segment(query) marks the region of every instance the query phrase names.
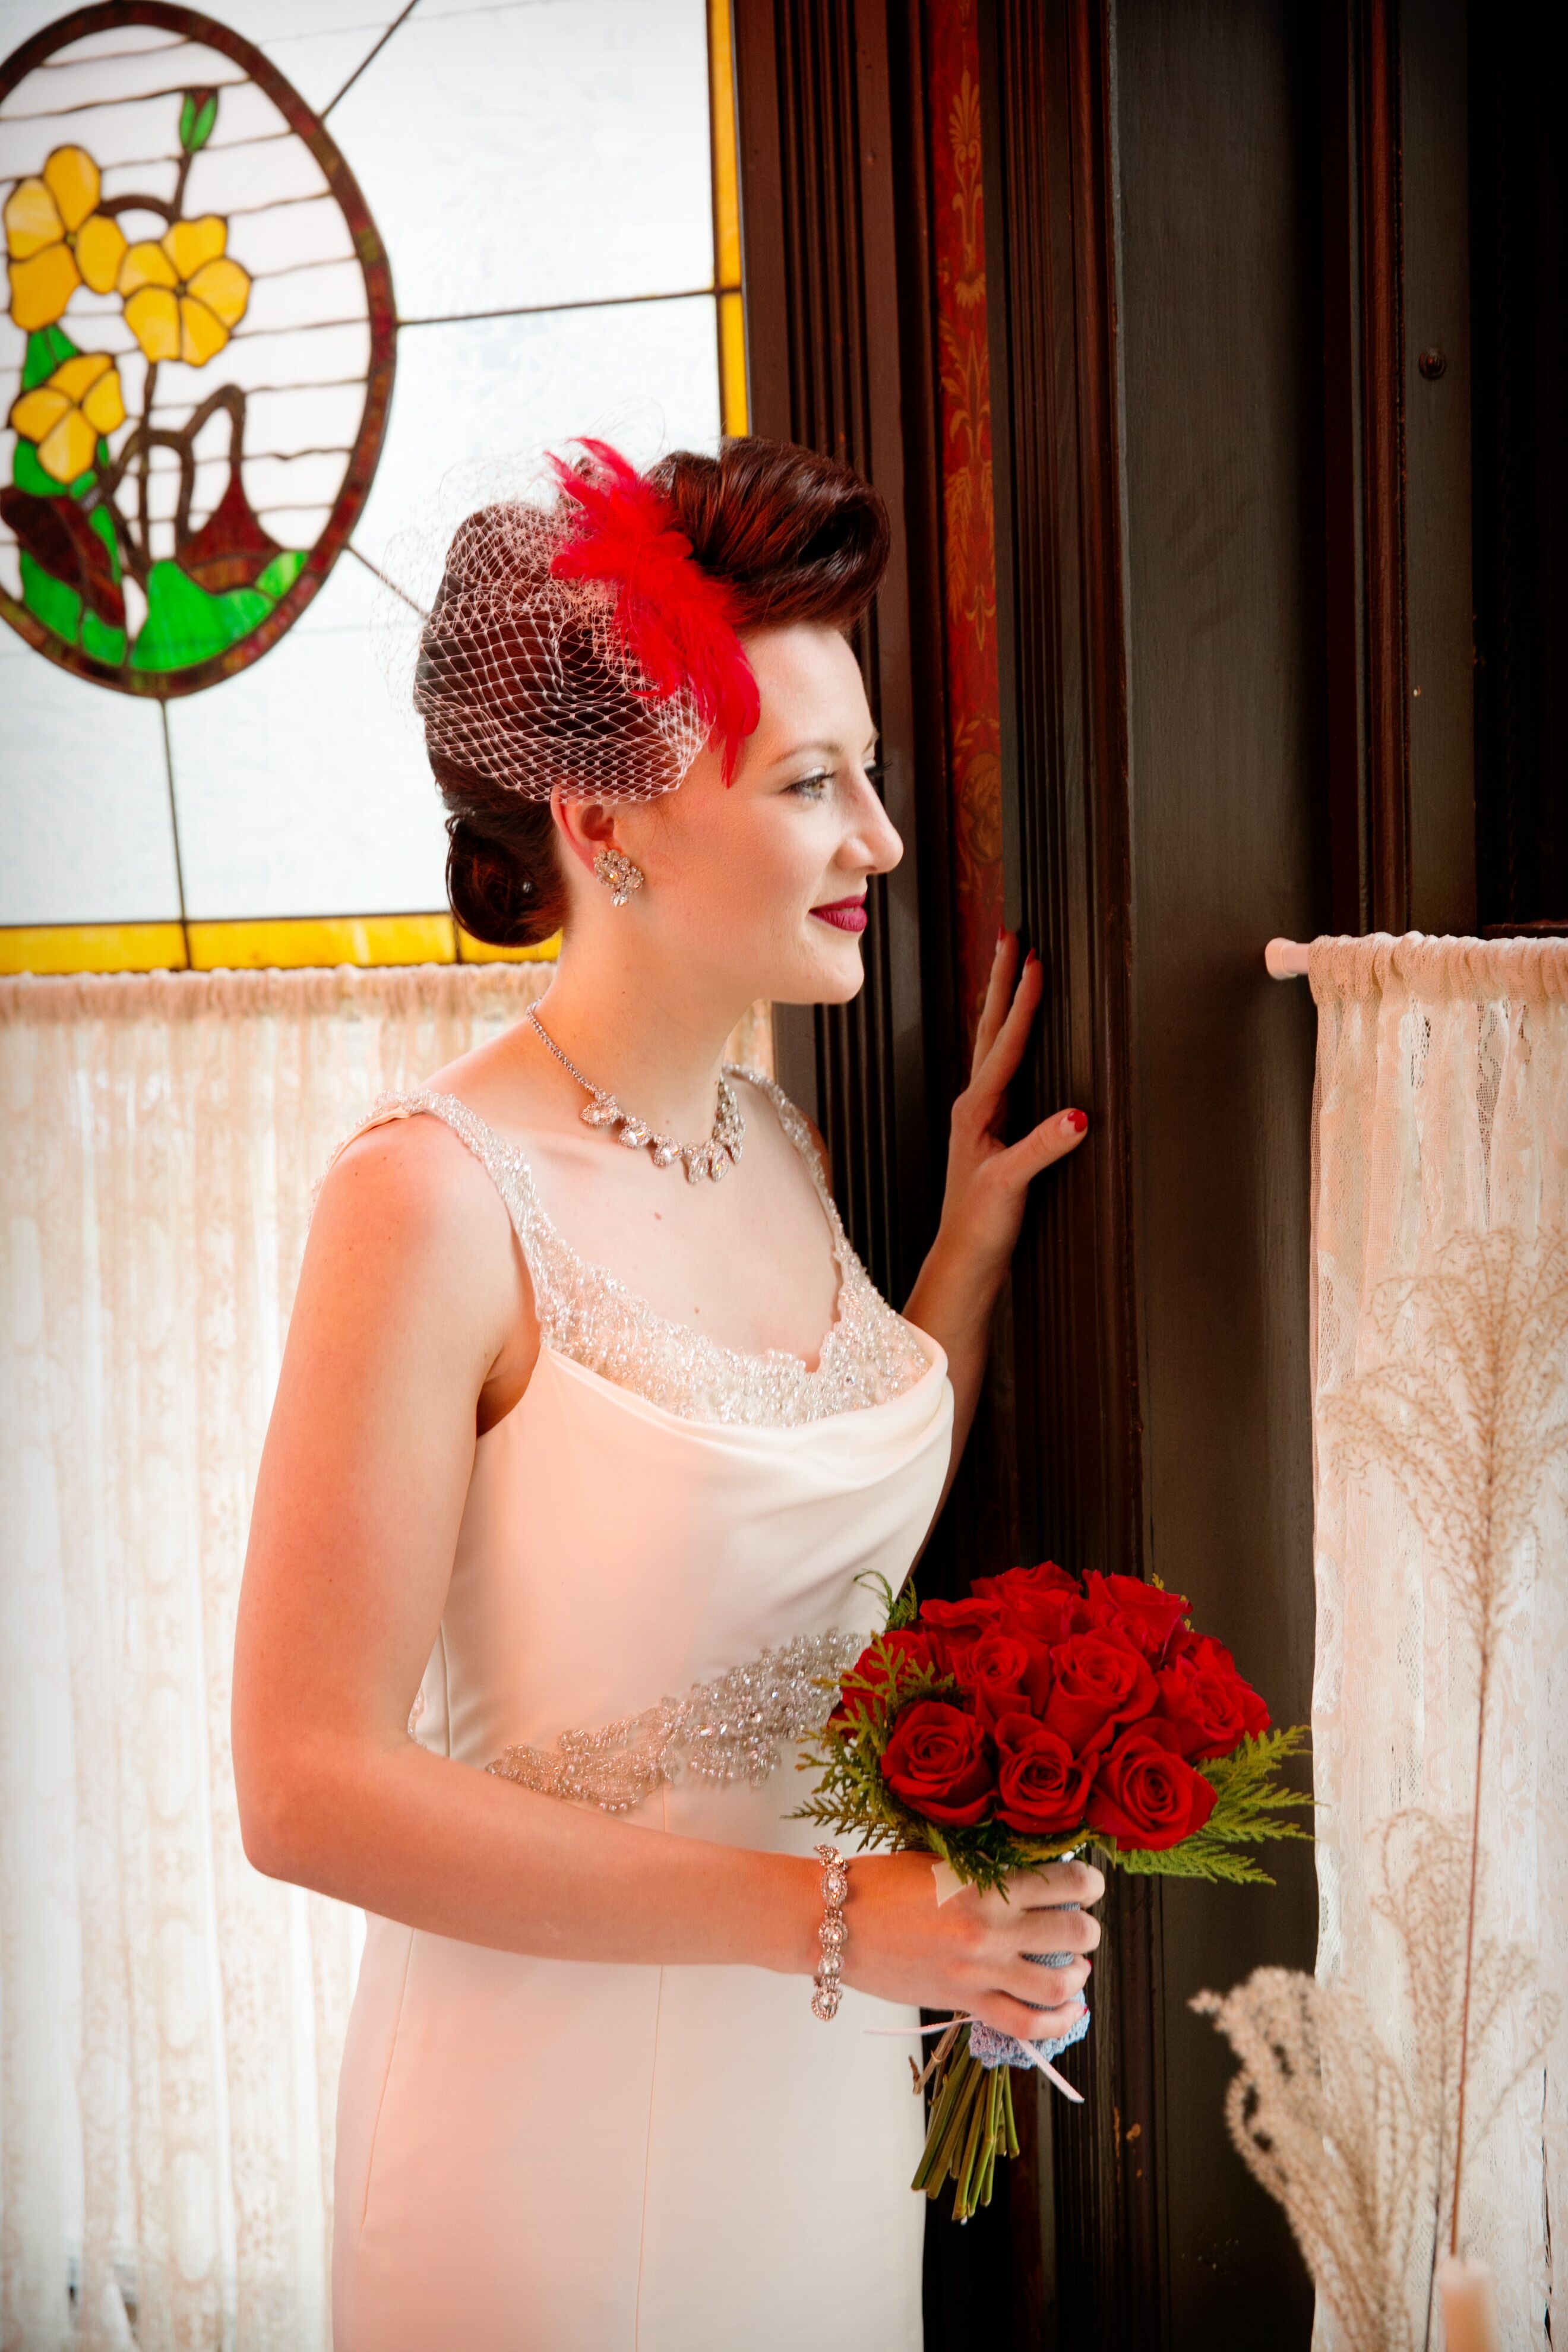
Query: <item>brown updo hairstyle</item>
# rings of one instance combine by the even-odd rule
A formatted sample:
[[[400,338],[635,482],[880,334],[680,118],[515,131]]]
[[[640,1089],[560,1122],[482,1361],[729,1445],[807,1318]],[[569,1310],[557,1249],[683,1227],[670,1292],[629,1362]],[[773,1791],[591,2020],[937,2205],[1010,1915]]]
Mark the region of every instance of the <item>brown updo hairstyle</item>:
[[[700,565],[731,587],[742,628],[806,622],[848,632],[870,604],[889,555],[889,520],[880,495],[845,464],[793,445],[748,436],[727,441],[716,457],[678,451],[660,461],[648,475],[668,498]],[[505,948],[540,944],[561,929],[567,907],[550,801],[521,793],[480,766],[454,757],[426,728],[427,756],[447,812],[448,899],[458,924],[476,940]],[[496,696],[494,681],[465,646],[461,622],[443,626],[446,583],[423,636],[421,659],[476,695]],[[571,724],[598,732],[609,727],[630,737],[647,730],[647,722],[626,697],[612,697],[585,648],[580,648],[583,695]],[[506,682],[505,717],[517,713],[537,740],[543,710],[556,702],[521,661]],[[460,570],[468,533],[487,524],[482,512],[459,528],[447,561],[447,580]],[[570,746],[563,740],[563,774],[570,773]]]

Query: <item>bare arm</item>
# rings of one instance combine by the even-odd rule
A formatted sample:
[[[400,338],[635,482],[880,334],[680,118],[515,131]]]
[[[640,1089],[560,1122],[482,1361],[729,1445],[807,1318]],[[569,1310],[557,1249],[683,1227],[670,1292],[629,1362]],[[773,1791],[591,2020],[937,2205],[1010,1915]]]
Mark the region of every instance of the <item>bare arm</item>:
[[[440,1620],[474,1456],[477,1426],[521,1392],[538,1349],[531,1297],[504,1210],[482,1171],[444,1128],[422,1119],[362,1139],[324,1185],[310,1240],[258,1489],[237,1637],[233,1727],[235,1768],[247,1853],[258,1868],[429,1931],[517,1952],[599,1961],[742,1963],[809,1976],[821,1906],[814,1863],[663,1834],[528,1791],[420,1749],[405,1737],[406,1717]],[[1041,1970],[1022,1957],[1030,1948],[1092,1950],[1100,1929],[1082,1914],[1059,1913],[1044,1946],[1028,1907],[1096,1897],[1099,1875],[1068,1864],[1030,1878],[1013,1905],[969,1892],[938,1909],[928,1861],[910,1854],[857,1862],[852,1875],[847,1980],[890,1999],[973,2009],[1007,2032],[1061,2030],[1088,1969]]]
[[[1017,939],[1001,934],[973,1048],[970,1084],[953,1106],[946,1186],[940,1228],[904,1310],[910,1320],[941,1342],[947,1354],[954,1398],[954,1433],[948,1484],[952,1484],[975,1412],[985,1370],[993,1311],[1021,1229],[1029,1184],[1038,1173],[1079,1147],[1088,1128],[1082,1112],[1057,1111],[1011,1147],[1002,1140],[1007,1089],[1019,1066],[1042,992],[1042,968],[1032,953],[1013,988],[1017,964]]]

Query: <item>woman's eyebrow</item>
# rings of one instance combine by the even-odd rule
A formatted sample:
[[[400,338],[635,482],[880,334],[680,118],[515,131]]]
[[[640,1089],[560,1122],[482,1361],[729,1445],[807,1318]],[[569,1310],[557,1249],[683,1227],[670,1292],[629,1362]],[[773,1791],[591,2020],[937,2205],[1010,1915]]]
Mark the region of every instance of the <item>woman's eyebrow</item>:
[[[832,761],[850,754],[847,745],[836,742],[806,741],[793,746],[775,755],[769,764],[773,767],[779,767],[805,758],[813,757]],[[871,757],[879,748],[878,733],[874,730],[860,757]]]
[[[812,740],[795,744],[776,755],[772,764],[780,765],[808,757],[831,758],[837,757],[841,747],[834,744]]]

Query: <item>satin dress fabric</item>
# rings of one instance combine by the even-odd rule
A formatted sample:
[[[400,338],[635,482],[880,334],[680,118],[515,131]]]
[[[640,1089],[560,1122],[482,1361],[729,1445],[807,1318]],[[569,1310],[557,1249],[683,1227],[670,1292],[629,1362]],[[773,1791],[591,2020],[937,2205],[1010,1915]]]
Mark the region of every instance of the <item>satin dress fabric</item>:
[[[578,1964],[493,1951],[372,1916],[347,2038],[338,2106],[333,2277],[335,2352],[919,2352],[924,2200],[910,2189],[924,2129],[910,2072],[917,2015],[848,1990],[831,2024],[812,2016],[809,1980],[750,1968]],[[717,1677],[796,1636],[875,1629],[881,1617],[867,1570],[900,1587],[929,1529],[950,1459],[952,1399],[940,1348],[918,1334],[920,1372],[878,1402],[805,1418],[705,1420],[664,1404],[550,1344],[552,1317],[541,1313],[545,1340],[524,1397],[479,1444],[444,1615],[410,1727],[421,1746],[478,1769],[516,1742],[549,1749],[567,1728],[590,1730]],[[805,1853],[822,1832],[788,1816],[807,1789],[791,1751],[762,1785],[677,1778],[626,1816],[651,1833]],[[549,1229],[521,1157],[468,1115],[459,1130],[498,1177],[541,1297],[550,1292]],[[811,1154],[844,1279],[870,1287],[844,1240]],[[574,1347],[594,1319],[594,1268],[579,1272]],[[448,1115],[441,1098],[419,1097],[379,1113]]]

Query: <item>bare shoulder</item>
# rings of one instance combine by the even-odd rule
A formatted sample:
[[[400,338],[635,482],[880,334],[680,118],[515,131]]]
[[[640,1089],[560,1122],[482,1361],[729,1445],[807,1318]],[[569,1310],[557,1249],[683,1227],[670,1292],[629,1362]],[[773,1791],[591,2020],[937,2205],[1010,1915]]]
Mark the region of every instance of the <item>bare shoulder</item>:
[[[447,1227],[478,1223],[498,1224],[503,1235],[510,1224],[503,1202],[476,1156],[443,1119],[428,1113],[392,1117],[357,1132],[338,1152],[321,1188],[315,1221],[362,1220],[366,1214],[435,1236]]]
[[[416,1317],[422,1298],[461,1322],[499,1328],[514,1320],[518,1308],[516,1259],[509,1214],[489,1174],[457,1134],[435,1116],[399,1117],[360,1132],[339,1153],[322,1184],[310,1229],[300,1287],[367,1294],[381,1291]]]

